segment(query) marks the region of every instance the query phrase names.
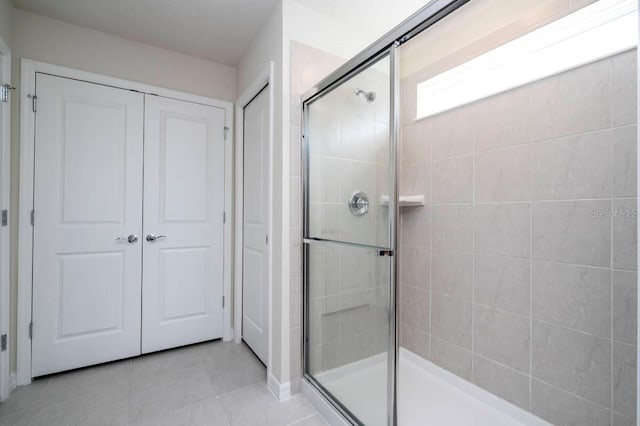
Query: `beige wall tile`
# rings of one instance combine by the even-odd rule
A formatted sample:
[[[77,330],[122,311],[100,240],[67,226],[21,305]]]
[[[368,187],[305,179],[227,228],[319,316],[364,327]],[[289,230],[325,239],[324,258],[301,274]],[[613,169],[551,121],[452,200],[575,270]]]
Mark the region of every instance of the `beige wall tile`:
[[[528,259],[482,254],[475,254],[474,302],[479,304],[523,315],[530,315],[530,263]]]
[[[433,292],[437,292],[444,295],[456,297],[465,300],[471,301],[473,293],[473,254],[469,252],[462,252],[451,250],[446,250],[432,249],[431,272],[431,288]]]
[[[605,337],[610,337],[611,331],[611,273],[609,269],[593,268],[567,264],[544,262],[533,262],[532,269],[532,314],[534,318]]]
[[[636,346],[615,342],[613,348],[613,406],[614,410],[620,413],[633,418],[636,418],[637,393],[636,389],[637,363],[637,350]]]
[[[531,408],[532,413],[556,425],[568,425],[597,426],[610,424],[611,415],[610,411],[605,408],[587,401],[555,387],[534,379],[532,385]]]
[[[405,324],[401,324],[400,329],[401,334],[400,337],[400,345],[406,349],[426,359],[429,359],[429,335],[422,331],[413,328]]]
[[[613,130],[613,145],[614,155],[613,159],[614,187],[613,193],[614,197],[637,197],[637,127],[635,125],[618,128]]]
[[[633,50],[621,55],[616,56],[612,60],[612,81],[613,85],[612,90],[612,122],[613,126],[620,126],[637,122],[637,52],[635,48]]]
[[[608,213],[611,206],[610,201],[560,201],[552,202],[532,203],[532,255],[534,259],[546,260],[604,267],[609,267],[611,262],[611,225]],[[606,214],[600,217],[600,212]]]
[[[586,399],[606,407],[611,407],[611,342],[612,341],[534,320],[533,325],[532,348],[532,375],[536,378],[573,393]]]
[[[610,61],[605,59],[543,80],[531,85],[532,94],[531,127],[530,139],[536,141],[607,128],[611,124],[610,69]]]
[[[526,203],[501,203],[497,204],[480,204],[475,207],[475,250],[479,252],[504,255],[524,257],[529,256],[531,239],[530,226],[530,205]]]
[[[475,305],[474,312],[474,352],[487,358],[528,374],[530,366],[530,319],[502,311]]]
[[[446,296],[432,291],[431,296],[431,332],[433,336],[465,349],[471,350],[472,332],[472,303],[458,298]]]
[[[473,155],[466,155],[468,156],[456,157],[432,162],[433,169],[432,180],[432,199],[434,203],[468,203],[473,201]]]
[[[477,385],[494,394],[526,410],[529,408],[529,376],[512,369],[479,356],[473,356],[473,382]]]
[[[614,214],[613,221],[613,255],[612,259],[614,268],[632,270],[637,270],[637,264],[638,260],[637,251],[637,199],[633,199],[613,200],[613,210]]]
[[[465,106],[438,115],[432,118],[433,122],[432,127],[432,160],[436,160],[473,153],[473,106]]]
[[[432,222],[432,248],[453,249],[471,251],[473,246],[473,206],[468,204],[463,204],[459,205],[433,205],[432,210],[433,215]]]
[[[531,151],[532,192],[534,200],[578,199],[593,198],[611,198],[613,169],[612,158],[612,131],[607,129],[602,131],[566,138],[532,144]]]
[[[531,184],[530,161],[530,145],[524,145],[511,148],[498,150],[477,154],[475,158],[475,175],[474,179],[475,191],[475,202],[512,201],[527,201],[531,198],[530,190]]]
[[[400,235],[401,243],[406,245],[426,247],[430,246],[430,242],[431,206],[424,206],[426,207],[410,208],[401,209],[400,214],[401,225],[400,226]]]
[[[430,350],[430,357],[431,361],[443,368],[459,376],[468,381],[472,381],[472,353],[467,350],[436,337],[432,336]]]
[[[478,152],[522,144],[529,142],[529,136],[531,124],[531,88],[526,86],[500,94],[476,103],[474,108],[475,138],[475,151]]]
[[[613,270],[613,338],[620,341],[632,344],[637,344],[637,272],[617,271]]]

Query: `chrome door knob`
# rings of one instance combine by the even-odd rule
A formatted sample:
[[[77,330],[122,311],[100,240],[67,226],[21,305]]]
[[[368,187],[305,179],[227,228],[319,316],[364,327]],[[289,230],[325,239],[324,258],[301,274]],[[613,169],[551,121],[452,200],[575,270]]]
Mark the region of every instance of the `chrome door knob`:
[[[138,241],[138,237],[136,235],[132,234],[128,235],[130,236],[124,237],[120,237],[116,238],[116,241],[125,241],[131,244],[133,244],[137,242]]]
[[[167,238],[167,236],[165,235],[161,235],[147,234],[146,237],[146,241],[149,242],[154,242],[157,240]]]

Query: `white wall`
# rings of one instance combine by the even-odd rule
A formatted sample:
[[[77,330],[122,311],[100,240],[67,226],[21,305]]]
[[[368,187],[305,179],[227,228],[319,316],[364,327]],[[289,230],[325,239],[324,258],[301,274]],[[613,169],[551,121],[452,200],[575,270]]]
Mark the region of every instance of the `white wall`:
[[[288,147],[285,151],[284,137],[289,128],[283,125],[283,112],[285,108],[283,94],[283,15],[282,2],[279,2],[262,29],[258,33],[238,68],[238,84],[237,91],[240,95],[257,77],[270,61],[274,61],[274,142],[273,153],[274,157],[273,168],[273,234],[271,239],[273,252],[272,267],[273,271],[272,308],[272,341],[271,374],[279,383],[284,384],[289,381],[288,370],[288,307],[289,303],[287,289],[288,270],[282,252],[289,244],[288,235]]]
[[[6,34],[7,22],[13,25],[13,85],[19,88],[20,80],[20,58],[26,58],[157,86],[234,102],[236,95],[236,69],[207,60],[131,41],[101,32],[12,8],[7,0],[0,0],[0,35]],[[11,217],[17,218],[19,169],[19,104],[17,95],[12,98],[12,170]],[[17,224],[15,220],[11,224],[11,335],[16,337],[17,275]],[[11,370],[15,372],[16,362],[15,344],[11,349]],[[6,17],[13,10],[13,18]]]
[[[12,46],[13,28],[13,7],[10,0],[0,0],[0,37],[7,45]]]
[[[191,56],[127,40],[98,31],[74,25],[16,9],[14,17],[15,57],[23,57],[135,81],[229,101],[235,100],[235,68]]]

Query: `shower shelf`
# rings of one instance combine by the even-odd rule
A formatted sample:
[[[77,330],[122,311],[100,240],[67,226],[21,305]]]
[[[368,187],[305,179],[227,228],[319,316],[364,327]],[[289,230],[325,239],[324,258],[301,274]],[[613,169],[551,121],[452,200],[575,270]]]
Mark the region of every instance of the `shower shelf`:
[[[424,195],[412,195],[408,196],[399,196],[399,207],[416,207],[425,205],[425,199]],[[389,206],[389,196],[383,194],[380,198],[381,206]]]

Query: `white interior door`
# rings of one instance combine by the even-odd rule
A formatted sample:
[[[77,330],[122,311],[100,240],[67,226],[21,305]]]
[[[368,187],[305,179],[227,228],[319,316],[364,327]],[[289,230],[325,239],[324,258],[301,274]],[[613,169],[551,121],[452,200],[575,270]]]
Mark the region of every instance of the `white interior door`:
[[[149,95],[145,96],[144,210],[144,262],[142,323],[142,349],[144,353],[223,337],[223,239],[225,132],[225,113],[224,109]]]
[[[139,93],[38,73],[36,80],[39,104],[36,117],[35,140],[33,275],[33,314],[32,375],[37,376],[140,354],[141,241],[127,240],[128,235],[141,235],[142,227],[143,97]]]
[[[265,88],[245,107],[243,128],[244,140],[243,189],[243,261],[242,265],[243,281],[243,308],[242,337],[265,365],[267,363],[268,339],[268,260],[269,186],[269,91]]]

